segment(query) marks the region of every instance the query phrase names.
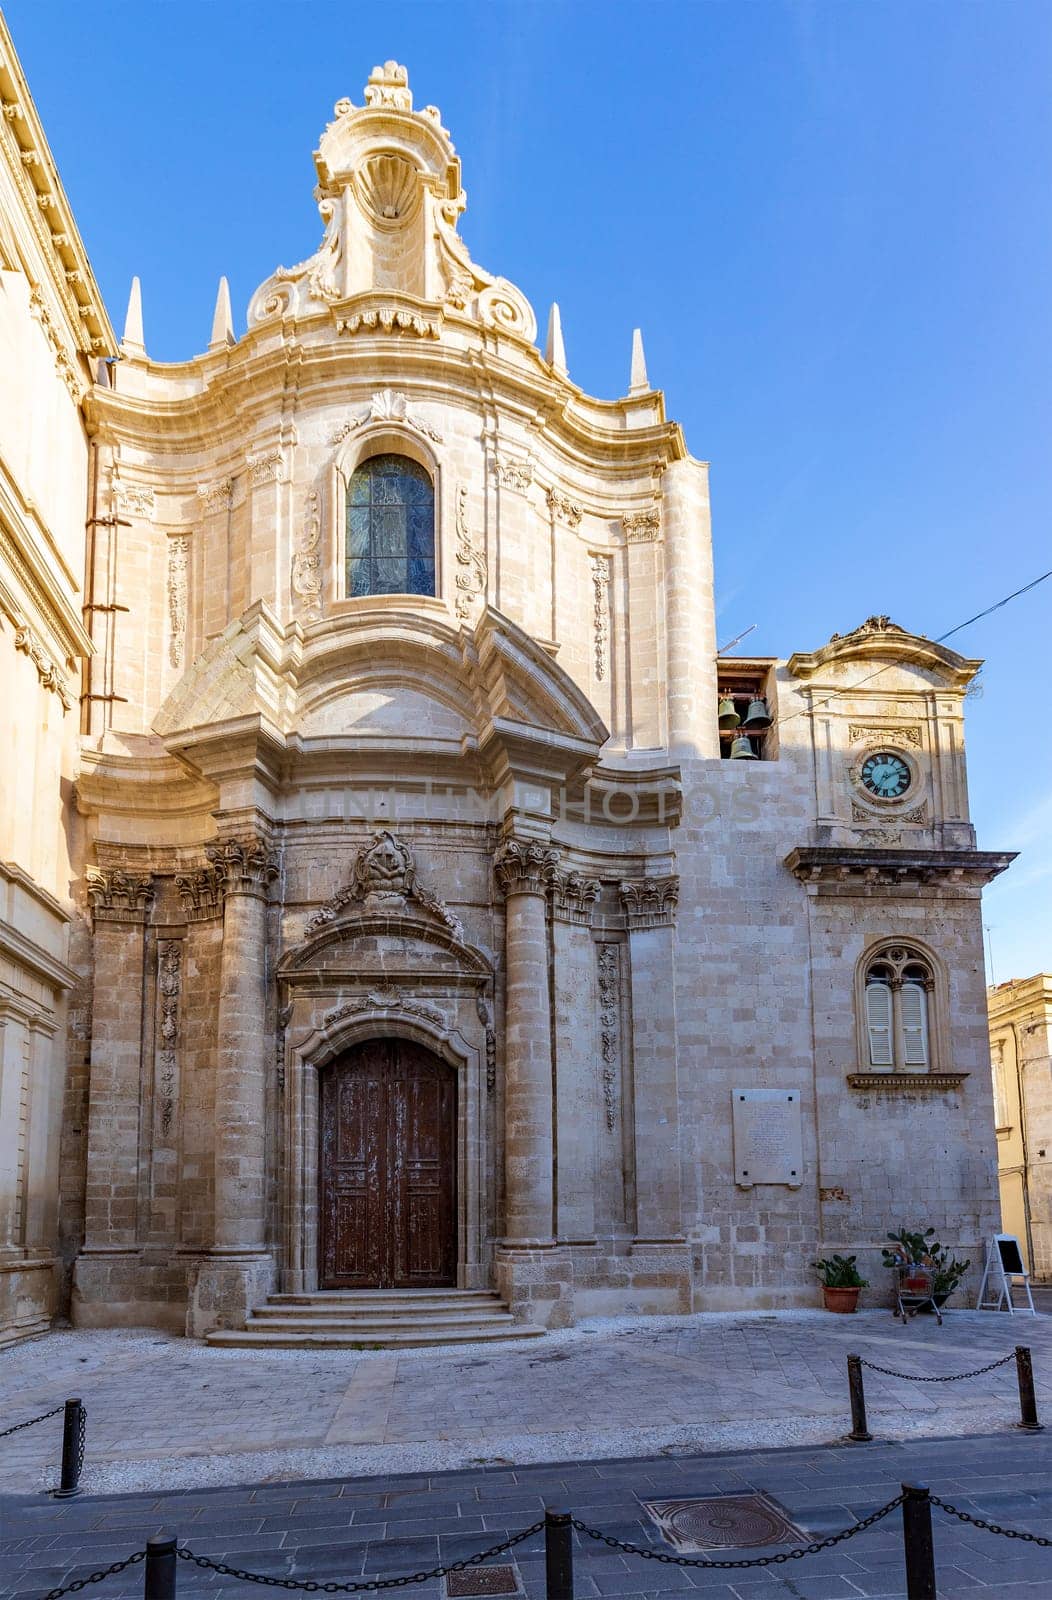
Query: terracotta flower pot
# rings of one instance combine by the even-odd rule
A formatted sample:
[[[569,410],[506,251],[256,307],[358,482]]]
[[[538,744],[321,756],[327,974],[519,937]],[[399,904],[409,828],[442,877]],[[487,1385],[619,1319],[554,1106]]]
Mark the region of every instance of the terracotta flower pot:
[[[824,1305],[827,1310],[838,1313],[852,1313],[856,1312],[861,1287],[831,1287],[823,1285],[823,1295]]]

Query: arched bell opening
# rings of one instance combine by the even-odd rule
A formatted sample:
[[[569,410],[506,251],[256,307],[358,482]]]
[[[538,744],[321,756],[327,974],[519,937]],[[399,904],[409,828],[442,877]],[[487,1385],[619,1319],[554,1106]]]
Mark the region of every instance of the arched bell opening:
[[[417,1042],[397,1035],[363,1040],[326,1065],[319,1075],[318,1141],[318,1280],[320,1289],[421,1289],[457,1285],[457,1074],[439,1055]]]

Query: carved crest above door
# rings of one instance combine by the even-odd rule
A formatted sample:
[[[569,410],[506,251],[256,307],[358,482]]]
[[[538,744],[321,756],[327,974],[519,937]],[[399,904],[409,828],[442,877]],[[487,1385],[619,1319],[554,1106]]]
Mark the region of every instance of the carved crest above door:
[[[388,829],[375,832],[371,841],[358,850],[350,882],[335,893],[307,920],[306,933],[315,932],[335,922],[343,911],[357,903],[363,912],[386,911],[403,914],[411,902],[444,926],[460,941],[464,936],[462,925],[454,913],[434,894],[418,882],[413,854],[408,844]]]

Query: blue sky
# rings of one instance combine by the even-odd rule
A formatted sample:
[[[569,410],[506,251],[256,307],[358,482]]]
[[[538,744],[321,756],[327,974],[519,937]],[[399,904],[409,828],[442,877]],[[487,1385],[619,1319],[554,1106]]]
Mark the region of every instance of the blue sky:
[[[1052,7],[1047,0],[696,0],[692,3],[315,3],[311,0],[150,0],[85,7],[62,0],[8,0],[5,12],[117,330],[133,272],[143,279],[147,348],[156,359],[178,360],[205,349],[219,274],[229,275],[239,332],[252,289],[278,265],[307,256],[320,238],[310,155],[338,97],[360,98],[371,65],[392,56],[408,64],[417,104],[437,103],[462,155],[469,208],[461,228],[477,260],[521,285],[543,319],[550,300],[560,301],[572,378],[602,397],[626,392],[632,326],[644,327],[650,372],[697,455],[711,461],[721,640],[757,623],[747,648],[763,655],[811,649],[876,612],[935,637],[1052,566],[1052,213],[1047,192],[1052,130]],[[981,846],[1024,852],[984,900],[997,981],[1052,967],[1052,757],[1049,656],[1052,580],[950,642],[987,663],[967,720],[972,804]]]

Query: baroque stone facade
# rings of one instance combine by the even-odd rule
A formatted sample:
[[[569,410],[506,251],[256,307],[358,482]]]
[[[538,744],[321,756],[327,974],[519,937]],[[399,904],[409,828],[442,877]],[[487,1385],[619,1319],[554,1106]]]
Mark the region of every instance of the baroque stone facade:
[[[49,1181],[62,1213],[77,1324],[150,1323],[196,1334],[237,1326],[267,1294],[378,1282],[497,1287],[519,1319],[556,1327],[585,1314],[814,1304],[813,1257],[842,1248],[874,1262],[886,1229],[916,1221],[969,1249],[990,1230],[997,1205],[978,895],[1009,858],[977,851],[968,817],[962,732],[964,692],[978,665],[878,617],[808,655],[723,663],[716,652],[707,476],[648,380],[638,339],[626,397],[593,400],[568,381],[557,315],[542,355],[534,312],[518,288],[473,263],[459,234],[461,166],[435,106],[415,111],[405,69],[389,62],[371,74],[363,107],[341,100],[315,154],[323,238],[313,257],[273,274],[252,297],[244,337],[234,339],[223,289],[207,351],[176,366],[148,360],[137,289],[117,364],[78,400],[93,453],[84,587],[98,597],[77,767],[70,972],[86,999],[67,1065],[65,1160]],[[726,667],[754,686],[740,714],[721,703]],[[377,1228],[398,1233],[396,1254],[372,1252]]]
[[[1045,973],[1002,983],[989,990],[990,1055],[993,1084],[1002,1226],[1005,1231],[1016,1236],[1033,1278],[1045,1282],[1052,1280],[1052,974]]]

